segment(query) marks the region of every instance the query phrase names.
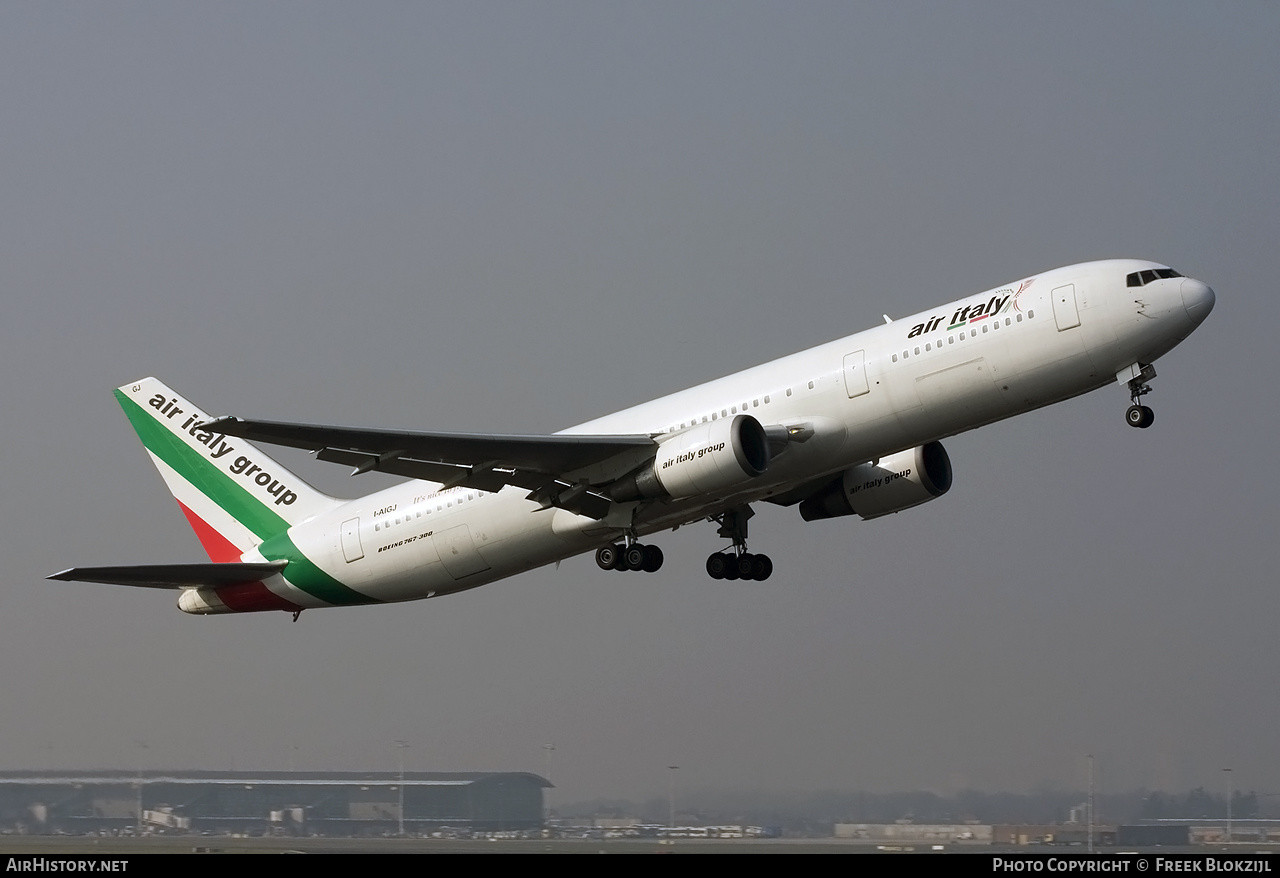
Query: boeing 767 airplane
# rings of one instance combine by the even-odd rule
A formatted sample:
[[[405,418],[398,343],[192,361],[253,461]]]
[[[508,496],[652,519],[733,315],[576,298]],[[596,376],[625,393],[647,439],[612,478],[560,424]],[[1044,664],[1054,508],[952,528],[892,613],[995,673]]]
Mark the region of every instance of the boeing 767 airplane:
[[[877,327],[550,435],[404,432],[212,417],[152,377],[117,388],[115,395],[213,563],[71,568],[49,578],[179,590],[177,607],[193,615],[303,609],[424,599],[468,589],[592,550],[603,569],[654,572],[664,563],[662,551],[640,539],[696,521],[713,520],[731,548],[710,554],[705,569],[715,579],[765,580],[774,569],[770,557],[746,551],[753,502],[797,507],[806,521],[856,514],[866,520],[910,508],[945,494],[952,484],[951,463],[939,440],[1117,382],[1129,392],[1128,424],[1146,429],[1155,416],[1141,401],[1155,373],[1152,363],[1186,338],[1212,311],[1216,295],[1207,285],[1154,262],[1112,259],[1053,270]],[[402,484],[353,500],[336,499],[311,487],[247,440],[313,450],[321,460],[408,477]]]

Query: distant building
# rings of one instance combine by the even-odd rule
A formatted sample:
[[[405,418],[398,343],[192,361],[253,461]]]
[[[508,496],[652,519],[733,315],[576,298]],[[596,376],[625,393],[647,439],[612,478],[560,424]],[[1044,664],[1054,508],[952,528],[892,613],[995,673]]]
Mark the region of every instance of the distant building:
[[[1071,845],[1087,845],[1089,841],[1089,831],[1086,827],[1074,824],[1017,824],[993,826],[992,841],[998,845],[1031,845],[1048,844]],[[1092,831],[1093,843],[1099,846],[1110,846],[1116,843],[1116,826],[1100,824],[1094,826]]]
[[[1167,846],[1185,846],[1191,843],[1190,825],[1182,824],[1149,824],[1122,825],[1118,827],[1118,841],[1120,845],[1136,847]]]
[[[356,836],[394,834],[400,830],[402,800],[404,832],[418,834],[449,829],[467,833],[541,829],[543,822],[543,790],[552,786],[545,778],[529,773],[460,773],[404,772],[402,786],[399,772],[144,772],[140,774],[115,771],[31,772],[0,774],[0,829],[33,833],[118,831],[137,826],[140,813],[144,831]]]
[[[979,824],[926,824],[904,823],[882,824],[858,823],[836,823],[833,835],[838,838],[885,842],[920,842],[943,843],[956,841],[990,843],[992,839],[992,826]]]
[[[1164,818],[1139,824],[1121,827],[1120,844],[1194,845],[1240,842],[1273,844],[1280,841],[1280,820],[1261,818],[1238,818],[1232,821],[1231,838],[1228,840],[1226,820],[1208,821],[1203,818]]]

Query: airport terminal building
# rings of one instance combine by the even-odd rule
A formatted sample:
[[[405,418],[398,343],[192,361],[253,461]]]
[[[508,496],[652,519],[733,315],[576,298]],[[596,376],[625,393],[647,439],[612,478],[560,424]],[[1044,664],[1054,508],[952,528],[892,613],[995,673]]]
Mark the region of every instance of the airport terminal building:
[[[143,832],[358,836],[406,834],[501,832],[541,829],[543,822],[543,791],[552,784],[535,774],[519,772],[227,772],[123,772],[113,771],[45,772],[29,771],[0,774],[0,832],[84,834],[135,831],[141,814]]]

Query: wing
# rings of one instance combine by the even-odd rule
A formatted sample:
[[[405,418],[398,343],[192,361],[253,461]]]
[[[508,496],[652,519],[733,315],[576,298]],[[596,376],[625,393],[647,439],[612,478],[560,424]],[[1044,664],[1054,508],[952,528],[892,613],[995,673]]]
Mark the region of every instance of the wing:
[[[223,418],[204,424],[201,430],[317,452],[318,459],[353,466],[353,475],[373,470],[441,483],[445,488],[461,486],[492,492],[510,484],[529,490],[529,499],[599,519],[606,517],[611,501],[597,489],[652,457],[658,443],[648,434],[598,435],[521,435],[406,432]]]
[[[282,560],[265,563],[200,563],[71,568],[46,577],[52,580],[90,582],[165,589],[184,589],[202,586],[214,586],[261,581],[283,570],[288,562]]]

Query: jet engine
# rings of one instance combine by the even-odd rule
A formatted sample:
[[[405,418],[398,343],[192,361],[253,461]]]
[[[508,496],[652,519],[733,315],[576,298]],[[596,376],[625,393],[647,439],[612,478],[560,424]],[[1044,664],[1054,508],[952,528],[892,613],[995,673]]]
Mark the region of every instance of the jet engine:
[[[678,499],[709,494],[730,488],[764,473],[768,467],[771,455],[769,441],[764,427],[752,415],[740,415],[693,426],[662,441],[654,459],[635,473],[615,483],[610,489],[610,495],[616,502],[666,496]]]
[[[808,521],[855,514],[866,520],[913,507],[945,494],[952,485],[952,470],[948,455],[940,442],[931,443],[850,468],[833,481],[800,503],[801,517]]]

